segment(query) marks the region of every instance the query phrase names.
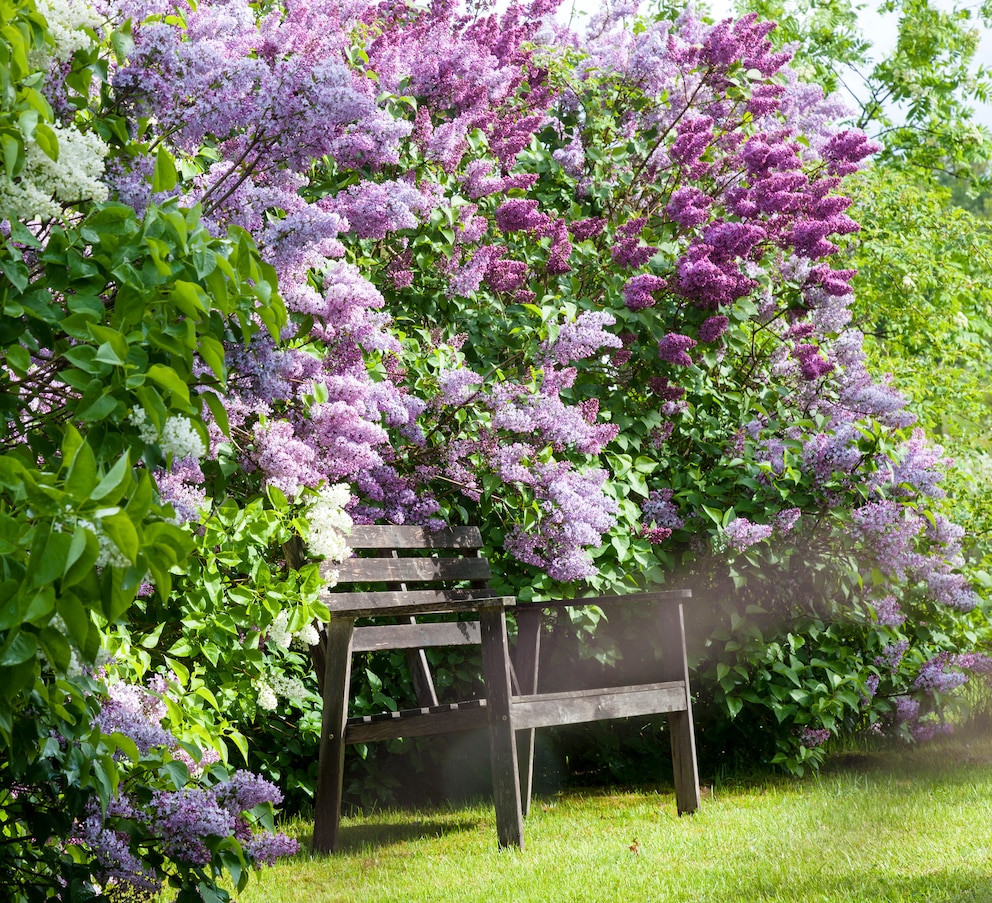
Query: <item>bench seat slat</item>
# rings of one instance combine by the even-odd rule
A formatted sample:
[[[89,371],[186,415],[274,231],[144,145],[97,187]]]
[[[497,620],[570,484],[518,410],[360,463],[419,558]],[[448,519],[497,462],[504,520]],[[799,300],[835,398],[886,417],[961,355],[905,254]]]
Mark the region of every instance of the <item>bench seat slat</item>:
[[[512,701],[514,725],[518,730],[551,726],[683,711],[687,710],[686,686],[682,681],[559,693],[548,693],[514,697]]]
[[[366,592],[330,592],[322,595],[322,599],[332,615],[344,615],[357,618],[366,617],[427,614],[441,612],[475,612],[480,605],[494,605],[506,608],[515,604],[514,597],[495,595],[492,589],[440,590],[429,589],[425,590]]]
[[[345,743],[350,744],[372,742],[382,740],[404,738],[478,729],[488,725],[489,716],[485,699],[480,699],[451,705],[432,707],[425,709],[411,709],[363,718],[349,719],[345,734]]]

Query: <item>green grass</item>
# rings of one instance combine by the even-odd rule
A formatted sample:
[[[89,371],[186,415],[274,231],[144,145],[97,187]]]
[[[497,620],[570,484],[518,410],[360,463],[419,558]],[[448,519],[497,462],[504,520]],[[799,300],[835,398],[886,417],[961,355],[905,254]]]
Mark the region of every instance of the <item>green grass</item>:
[[[708,790],[696,815],[678,819],[671,791],[569,792],[536,801],[525,827],[526,851],[496,849],[494,813],[489,805],[421,812],[385,812],[342,822],[343,851],[332,858],[302,854],[260,874],[240,898],[245,903],[303,903],[417,901],[489,903],[639,901],[853,903],[862,901],[992,903],[992,737],[977,737],[904,752],[842,757],[822,775],[804,780],[773,778],[722,783]],[[298,821],[286,828],[308,845],[310,824]]]

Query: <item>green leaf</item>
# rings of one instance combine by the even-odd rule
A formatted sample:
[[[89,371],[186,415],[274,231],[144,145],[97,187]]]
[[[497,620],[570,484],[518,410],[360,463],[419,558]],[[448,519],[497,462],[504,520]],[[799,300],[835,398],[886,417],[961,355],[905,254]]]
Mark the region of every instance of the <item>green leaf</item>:
[[[125,557],[131,562],[135,562],[139,556],[140,546],[137,531],[130,517],[124,511],[101,518],[101,524],[104,531]]]
[[[18,632],[0,654],[0,666],[11,666],[23,663],[35,657],[38,650],[38,643],[35,635],[22,632]]]
[[[106,504],[115,504],[123,494],[128,484],[131,468],[129,454],[125,453],[95,487],[90,494],[90,498],[95,501],[102,501]]]
[[[155,381],[163,388],[182,399],[185,403],[189,404],[189,388],[173,368],[160,364],[154,364],[147,370],[147,377]]]
[[[38,146],[51,160],[56,161],[59,159],[59,145],[57,135],[50,126],[45,123],[39,123],[35,129],[32,137]]]
[[[11,370],[20,377],[24,377],[31,365],[31,356],[27,349],[21,345],[11,345],[6,350],[6,361]]]
[[[173,157],[164,144],[160,144],[156,156],[152,182],[152,192],[161,192],[170,191],[177,185],[178,175]]]
[[[98,398],[92,403],[78,413],[78,418],[86,422],[94,422],[105,419],[111,415],[116,409],[118,405],[117,401],[113,396],[107,395],[103,395]]]
[[[70,636],[79,648],[84,649],[87,644],[87,639],[91,624],[88,611],[74,594],[65,594],[57,600],[57,610],[65,623]]]
[[[74,586],[82,582],[88,575],[92,574],[99,556],[99,544],[95,536],[86,528],[77,525],[72,537],[62,577],[62,585],[63,589]]]

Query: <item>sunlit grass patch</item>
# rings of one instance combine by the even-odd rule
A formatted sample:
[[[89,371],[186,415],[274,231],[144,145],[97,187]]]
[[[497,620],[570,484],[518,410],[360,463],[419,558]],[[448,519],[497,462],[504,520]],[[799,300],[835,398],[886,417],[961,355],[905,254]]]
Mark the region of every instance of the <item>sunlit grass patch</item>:
[[[334,901],[474,901],[499,903],[608,901],[848,903],[883,901],[890,903],[992,903],[992,737],[894,753],[847,758],[819,776],[800,781],[776,777],[723,782],[707,789],[698,814],[678,819],[671,791],[595,790],[563,793],[536,801],[526,825],[526,850],[496,850],[494,813],[488,803],[420,812],[382,812],[343,820],[343,851],[335,857],[311,857],[307,852],[262,873],[242,897],[248,903],[330,903]],[[286,827],[306,845],[311,824],[299,820]]]

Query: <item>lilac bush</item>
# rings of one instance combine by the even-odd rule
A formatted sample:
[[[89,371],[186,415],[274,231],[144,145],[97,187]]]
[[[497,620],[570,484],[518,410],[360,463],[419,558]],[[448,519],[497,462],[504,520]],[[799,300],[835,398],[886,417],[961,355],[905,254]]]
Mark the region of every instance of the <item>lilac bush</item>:
[[[114,200],[146,216],[160,209],[194,211],[213,234],[262,255],[252,275],[192,251],[192,271],[161,276],[185,323],[200,317],[214,329],[182,374],[188,405],[171,380],[120,401],[111,421],[153,465],[157,493],[193,551],[176,577],[159,561],[152,591],[139,597],[128,617],[158,666],[180,668],[183,684],[207,690],[257,757],[278,763],[293,723],[259,715],[287,706],[313,739],[315,699],[303,681],[320,580],[290,555],[320,492],[338,484],[349,522],[481,523],[503,587],[524,601],[691,582],[701,716],[771,743],[760,752],[794,770],[822,759],[825,736],[899,721],[909,698],[939,722],[944,696],[920,676],[937,655],[968,655],[965,622],[977,602],[960,556],[960,534],[939,510],[943,454],[915,432],[899,392],[867,371],[860,333],[851,327],[851,278],[841,247],[857,231],[841,181],[867,162],[875,146],[861,133],[838,126],[838,103],[801,82],[756,16],[710,25],[689,11],[670,22],[621,5],[599,11],[582,37],[554,23],[552,1],[467,13],[447,1],[429,6],[298,0],[260,7],[242,0],[99,0],[106,79],[99,93],[47,83],[53,109],[100,135],[104,186]],[[258,290],[259,304],[226,320],[208,304],[225,305],[229,269]],[[203,855],[226,816],[202,800],[216,818],[174,855]],[[154,355],[166,354],[182,327],[171,322],[152,334]],[[150,236],[144,272],[166,272],[170,258]],[[108,340],[84,360],[95,371],[118,353]],[[93,567],[125,571],[109,544]],[[892,668],[876,663],[903,641],[908,645]],[[345,555],[347,541],[334,532],[322,549]],[[149,582],[135,563],[129,591]],[[194,796],[172,798],[178,819]]]
[[[701,683],[730,717],[773,704],[783,729],[779,762],[817,761],[822,746],[797,743],[804,730],[839,732],[888,719],[900,691],[921,694],[912,670],[940,651],[915,626],[960,617],[979,602],[962,569],[959,535],[938,508],[944,459],[917,431],[895,387],[867,372],[861,334],[850,326],[851,272],[839,254],[845,238],[857,231],[841,183],[877,149],[861,132],[838,126],[839,105],[798,79],[755,15],[710,26],[688,11],[675,20],[644,18],[625,7],[603,9],[581,37],[554,24],[549,2],[469,15],[446,3],[429,7],[294,3],[263,14],[236,0],[187,6],[137,3],[109,3],[104,12],[119,25],[130,16],[134,47],[110,77],[126,119],[175,156],[181,176],[171,189],[183,204],[199,203],[214,227],[243,226],[275,269],[291,318],[282,340],[228,349],[233,365],[224,400],[230,433],[214,428],[211,455],[239,465],[248,486],[274,487],[292,501],[326,481],[350,484],[355,522],[483,522],[506,583],[523,599],[579,594],[583,580],[596,589],[627,590],[682,574],[727,603],[698,605],[697,629],[709,639]],[[843,681],[816,704],[784,701],[748,688],[783,622],[817,637],[825,631],[860,651],[837,665]],[[891,686],[867,695],[873,658],[911,624],[917,652]],[[141,161],[117,152],[108,170],[112,189],[129,196]],[[803,685],[824,686],[812,673],[814,639],[789,666]],[[730,611],[749,610],[753,646],[734,635]],[[898,591],[902,622],[886,600]]]

